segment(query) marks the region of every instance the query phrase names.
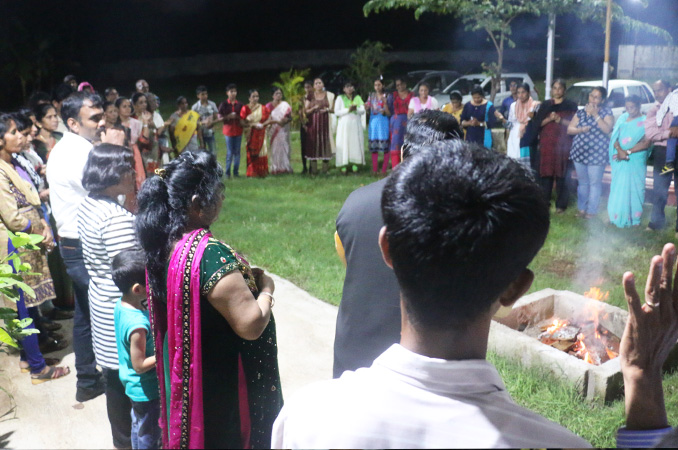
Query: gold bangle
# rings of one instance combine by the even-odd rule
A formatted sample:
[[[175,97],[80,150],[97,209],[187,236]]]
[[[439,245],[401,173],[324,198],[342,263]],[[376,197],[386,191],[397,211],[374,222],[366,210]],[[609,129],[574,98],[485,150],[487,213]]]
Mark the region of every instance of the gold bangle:
[[[272,309],[275,303],[275,299],[271,293],[265,292],[260,292],[259,296],[263,295],[267,295],[269,297],[270,307]]]

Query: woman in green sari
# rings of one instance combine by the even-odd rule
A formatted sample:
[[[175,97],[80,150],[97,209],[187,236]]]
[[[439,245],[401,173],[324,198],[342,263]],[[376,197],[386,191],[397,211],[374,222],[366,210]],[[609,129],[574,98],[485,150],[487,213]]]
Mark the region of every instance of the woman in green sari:
[[[631,96],[626,99],[626,112],[617,120],[611,136],[609,150],[610,162],[612,170],[612,177],[608,207],[610,222],[621,228],[635,226],[639,226],[643,210],[647,159],[649,154],[649,141],[644,139],[645,131],[644,124],[645,116],[641,115],[640,106],[641,100],[636,96]]]

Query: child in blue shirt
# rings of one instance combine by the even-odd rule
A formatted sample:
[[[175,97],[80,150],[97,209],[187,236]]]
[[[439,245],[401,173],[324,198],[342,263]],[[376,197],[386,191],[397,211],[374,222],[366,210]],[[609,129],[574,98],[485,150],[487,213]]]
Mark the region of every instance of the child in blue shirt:
[[[132,421],[131,440],[133,449],[154,449],[160,446],[161,431],[158,424],[160,411],[158,379],[155,369],[156,363],[153,337],[150,326],[149,313],[142,303],[146,298],[145,275],[145,260],[142,252],[130,249],[123,251],[114,257],[112,264],[112,278],[119,290],[124,294],[115,306],[114,319],[119,362],[119,377],[132,404]]]

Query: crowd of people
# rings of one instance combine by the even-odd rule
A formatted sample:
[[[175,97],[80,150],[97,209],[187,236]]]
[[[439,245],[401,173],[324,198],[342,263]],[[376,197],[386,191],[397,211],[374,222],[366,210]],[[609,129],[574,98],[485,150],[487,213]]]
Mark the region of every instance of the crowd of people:
[[[20,366],[36,385],[70,375],[70,369],[43,355],[67,345],[54,320],[69,316],[50,304],[71,285],[75,300],[73,338],[78,402],[85,402],[104,394],[115,448],[286,448],[495,447],[584,447],[589,444],[560,426],[514,404],[485,354],[491,318],[500,306],[510,306],[528,290],[535,275],[527,268],[548,234],[550,192],[555,181],[561,202],[570,158],[580,179],[579,208],[582,217],[597,211],[599,167],[610,157],[613,173],[610,218],[618,227],[636,223],[640,170],[651,144],[669,160],[675,147],[673,95],[667,82],[654,83],[657,105],[644,118],[636,98],[627,98],[626,113],[613,123],[603,87],[592,90],[586,109],[579,111],[565,100],[562,79],[553,84],[553,99],[540,104],[529,98],[529,86],[515,86],[516,98],[498,110],[477,90],[463,107],[458,94],[441,111],[423,83],[415,97],[400,78],[392,95],[386,93],[380,78],[366,104],[349,82],[337,98],[317,78],[307,83],[302,114],[302,152],[312,174],[333,157],[344,166],[364,163],[363,116],[370,111],[368,146],[376,173],[379,153],[383,153],[382,170],[402,164],[390,176],[351,193],[338,216],[335,240],[347,268],[335,339],[334,380],[311,386],[283,406],[273,313],[275,282],[209,231],[222,209],[225,176],[238,176],[240,146],[245,135],[248,176],[262,176],[270,172],[289,173],[290,106],[275,89],[270,104],[261,105],[258,91],[250,91],[248,104],[238,102],[236,85],[228,85],[227,98],[218,108],[202,85],[196,89],[197,101],[190,109],[186,97],[179,97],[176,111],[166,122],[156,113],[159,102],[142,79],[128,100],[109,87],[103,100],[88,83],[69,78],[49,96],[36,92],[26,110],[0,115],[0,229],[7,244],[4,255],[16,251],[7,231],[41,234],[40,250],[19,250],[34,272],[24,280],[35,292],[35,298],[20,293],[17,315],[41,331],[23,338]],[[627,428],[618,432],[619,442],[654,443],[670,431],[663,405],[660,368],[678,337],[678,295],[671,290],[676,249],[669,243],[652,261],[645,302],[642,306],[631,273],[623,276],[630,317],[620,348],[627,400]],[[487,130],[497,121],[512,121],[508,157],[489,150]],[[217,162],[212,126],[222,121],[227,148],[226,169]],[[665,200],[656,204],[651,227],[662,228]],[[659,168],[655,176],[671,178],[671,171]],[[337,116],[337,137],[333,138],[333,116]]]

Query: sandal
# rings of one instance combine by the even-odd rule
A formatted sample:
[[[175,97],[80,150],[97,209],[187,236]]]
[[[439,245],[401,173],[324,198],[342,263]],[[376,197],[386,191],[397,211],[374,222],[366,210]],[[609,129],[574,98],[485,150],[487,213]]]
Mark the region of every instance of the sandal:
[[[65,376],[70,373],[70,369],[67,367],[60,367],[48,366],[49,370],[45,373],[35,374],[31,375],[31,382],[35,385],[40,384],[44,382],[54,380]]]
[[[55,366],[60,363],[61,360],[58,358],[44,358],[45,364],[49,366]],[[20,368],[21,373],[29,373],[30,371],[30,367],[27,362],[23,361],[20,361]],[[21,364],[23,363],[27,364],[24,368]]]

